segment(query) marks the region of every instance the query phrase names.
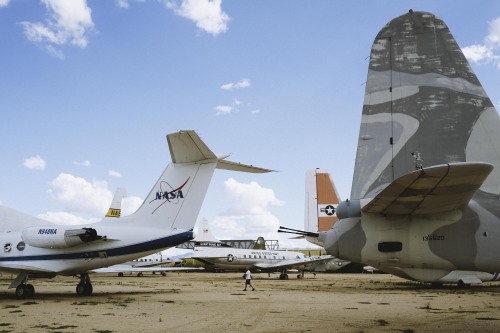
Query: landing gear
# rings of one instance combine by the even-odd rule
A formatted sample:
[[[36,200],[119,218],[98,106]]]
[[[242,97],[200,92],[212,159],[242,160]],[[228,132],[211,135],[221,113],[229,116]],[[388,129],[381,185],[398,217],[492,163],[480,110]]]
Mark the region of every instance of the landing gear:
[[[142,277],[144,275],[142,274],[144,273],[141,272],[137,273],[138,278],[139,277]]]
[[[34,297],[35,293],[35,289],[33,285],[31,284],[27,284],[23,283],[16,287],[16,297],[20,299],[30,298]]]
[[[282,280],[288,280],[288,274],[284,273],[281,273],[279,279]]]
[[[77,296],[91,296],[93,291],[93,289],[88,273],[84,273],[80,275],[80,283],[76,286],[76,290]]]
[[[300,271],[298,275],[297,274],[297,279],[301,279],[304,278],[304,271]]]
[[[463,280],[459,280],[457,284],[459,288],[464,289],[468,288],[472,285],[467,283],[466,284]]]

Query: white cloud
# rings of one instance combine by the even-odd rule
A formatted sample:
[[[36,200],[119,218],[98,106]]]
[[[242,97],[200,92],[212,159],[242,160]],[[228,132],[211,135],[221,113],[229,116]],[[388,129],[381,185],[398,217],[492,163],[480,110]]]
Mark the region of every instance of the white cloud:
[[[223,239],[255,239],[260,236],[267,238],[275,238],[277,230],[280,224],[278,218],[269,211],[269,206],[281,206],[285,204],[282,200],[277,199],[272,189],[268,189],[261,186],[257,182],[241,183],[232,178],[228,178],[224,183],[226,200],[230,203],[230,207],[224,212],[218,215],[211,224],[217,229],[216,237]]]
[[[252,109],[251,114],[260,114],[260,110],[256,109],[254,110],[253,111]]]
[[[225,90],[229,90],[246,88],[250,87],[250,80],[246,79],[243,79],[235,83],[230,82],[230,83],[223,84],[221,87],[221,89]]]
[[[74,0],[70,1],[64,0],[42,0],[49,14],[49,18],[43,23],[37,22],[35,23],[26,21],[20,22],[24,29],[25,34],[28,39],[43,48],[52,55],[60,58],[64,57],[63,52],[55,47],[58,46],[70,44],[84,49],[88,44],[88,31],[93,29],[94,25],[91,16],[91,10],[87,5],[86,0]]]
[[[123,176],[117,171],[113,170],[109,170],[108,173],[108,175],[112,177],[120,178]]]
[[[180,6],[175,0],[166,0],[165,3],[166,7],[174,11],[176,15],[183,17],[195,22],[197,27],[215,36],[219,34],[227,31],[227,24],[230,18],[227,14],[222,11],[221,6],[222,0],[181,0]]]
[[[129,7],[129,2],[126,0],[116,0],[115,2],[118,7],[124,9],[128,9]]]
[[[5,7],[9,5],[10,0],[0,0],[0,8],[3,7]]]
[[[215,107],[216,113],[216,115],[225,115],[231,113],[233,109],[232,106],[226,105],[219,105]]]
[[[138,197],[126,197],[122,199],[122,209],[121,216],[131,215],[133,213],[141,206],[144,200]]]
[[[31,157],[24,160],[23,164],[26,168],[34,170],[44,170],[46,166],[46,164],[45,160],[38,155]]]
[[[488,42],[499,47],[500,45],[500,17],[499,17],[494,20],[490,22],[489,23],[490,27],[489,32],[489,34],[486,38],[487,42]]]
[[[51,187],[51,191],[56,199],[57,200],[65,205],[65,210],[73,212],[79,212],[88,213],[97,216],[104,216],[108,209],[112,199],[112,193],[107,187],[107,183],[104,181],[95,181],[90,182],[80,177],[76,177],[70,174],[61,173],[50,183]]]
[[[479,44],[473,44],[475,45],[468,46],[462,49],[463,52],[467,59],[471,60],[472,62],[477,63],[482,61],[486,61],[494,56],[492,49],[485,45]]]
[[[86,160],[82,162],[74,161],[73,164],[75,165],[87,167],[90,167],[91,166],[91,162],[88,160]]]
[[[479,64],[486,64],[491,63],[495,65],[500,70],[500,17],[499,17],[489,23],[489,34],[485,38],[485,42],[482,44],[474,44],[470,46],[464,47],[462,50],[467,59],[474,63]]]

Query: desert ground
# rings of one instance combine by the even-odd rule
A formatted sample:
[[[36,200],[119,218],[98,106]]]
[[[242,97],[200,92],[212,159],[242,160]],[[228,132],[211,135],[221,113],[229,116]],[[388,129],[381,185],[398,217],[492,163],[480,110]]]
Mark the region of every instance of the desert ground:
[[[500,332],[500,284],[485,284],[464,289],[453,286],[435,289],[422,284],[406,281],[388,274],[307,274],[304,279],[291,278],[285,281],[279,280],[276,274],[255,273],[252,281],[256,291],[243,291],[244,283],[241,273],[168,273],[165,277],[148,273],[141,277],[130,275],[119,277],[109,274],[95,274],[91,276],[95,293],[88,297],[77,297],[75,291],[77,279],[70,277],[57,277],[51,280],[32,280],[37,292],[33,299],[16,300],[13,289],[7,290],[11,276],[4,274],[0,277],[0,332],[246,332],[492,332]]]

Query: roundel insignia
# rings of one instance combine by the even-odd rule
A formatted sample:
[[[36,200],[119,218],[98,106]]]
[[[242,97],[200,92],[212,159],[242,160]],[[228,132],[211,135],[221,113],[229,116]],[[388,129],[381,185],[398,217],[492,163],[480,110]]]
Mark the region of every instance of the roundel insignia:
[[[325,208],[325,214],[329,216],[331,216],[335,214],[335,207],[332,205],[327,205]]]
[[[227,258],[228,262],[232,262],[234,260],[234,256],[231,254],[229,254]]]

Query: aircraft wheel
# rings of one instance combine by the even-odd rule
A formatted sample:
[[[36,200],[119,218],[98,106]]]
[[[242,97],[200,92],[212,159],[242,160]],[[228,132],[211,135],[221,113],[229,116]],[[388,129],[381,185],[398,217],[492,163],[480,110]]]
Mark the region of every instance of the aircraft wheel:
[[[142,277],[143,275],[142,271],[141,273],[140,271],[137,275],[138,277]]]
[[[35,289],[33,285],[32,284],[28,284],[25,286],[26,296],[24,297],[29,298],[33,298],[35,294]]]
[[[165,272],[161,272],[162,277],[163,276],[166,276],[166,273]]]
[[[123,277],[124,275],[124,273],[123,272],[119,272],[118,275],[119,277]]]
[[[463,289],[471,287],[470,286],[470,284],[464,283],[463,280],[459,280],[458,283],[458,287]]]
[[[87,296],[91,296],[93,292],[93,288],[92,284],[86,284],[85,286],[84,284],[84,289],[86,297]]]
[[[279,277],[280,280],[284,280],[284,275],[282,272]]]
[[[24,284],[22,284],[16,287],[16,296],[18,299],[22,299],[28,297],[26,296],[27,292],[26,288]]]
[[[76,292],[78,296],[84,296],[85,294],[85,284],[81,283],[79,283],[76,288]]]
[[[287,280],[288,280],[288,274],[284,274],[284,279]]]

